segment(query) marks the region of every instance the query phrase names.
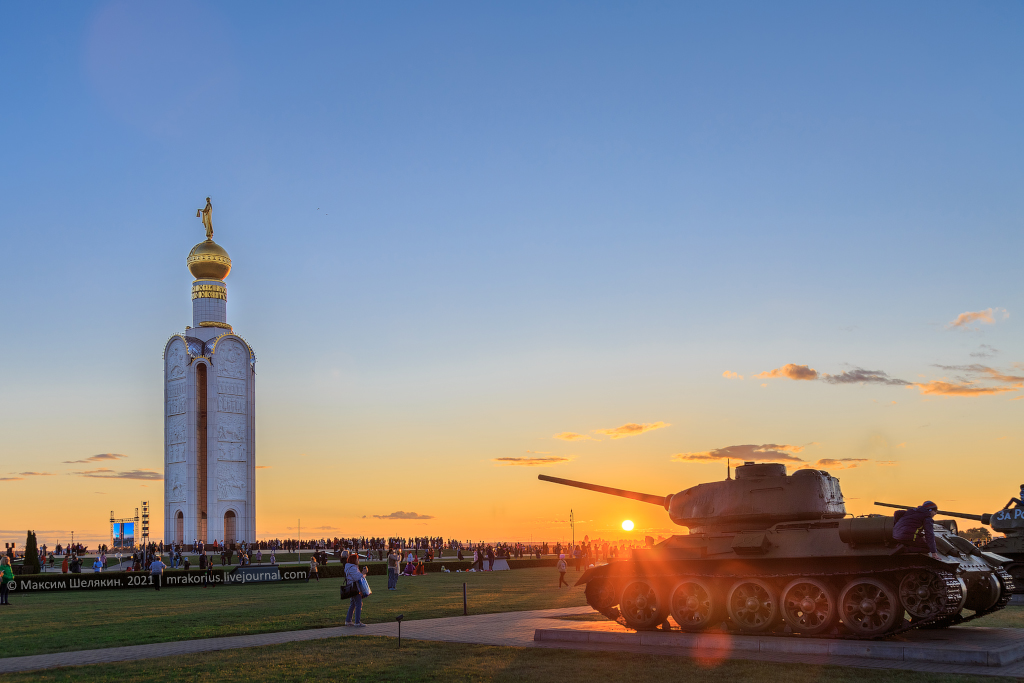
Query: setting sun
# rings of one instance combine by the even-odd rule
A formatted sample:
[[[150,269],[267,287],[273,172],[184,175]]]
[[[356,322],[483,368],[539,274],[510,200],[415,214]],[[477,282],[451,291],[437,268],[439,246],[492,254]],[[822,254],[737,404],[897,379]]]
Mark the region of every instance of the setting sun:
[[[630,520],[626,520],[622,522],[622,529],[626,531],[632,531],[634,528],[634,523]]]

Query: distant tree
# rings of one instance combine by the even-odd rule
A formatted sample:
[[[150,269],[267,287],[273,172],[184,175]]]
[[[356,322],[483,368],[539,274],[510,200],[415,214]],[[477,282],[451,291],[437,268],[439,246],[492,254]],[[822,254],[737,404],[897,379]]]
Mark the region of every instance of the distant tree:
[[[29,573],[35,574],[40,572],[40,561],[38,553],[36,534],[30,530],[27,533],[27,537],[25,549],[24,564]]]
[[[991,541],[991,533],[985,527],[978,527],[959,532],[959,535],[964,538],[973,542],[977,541],[986,542]]]

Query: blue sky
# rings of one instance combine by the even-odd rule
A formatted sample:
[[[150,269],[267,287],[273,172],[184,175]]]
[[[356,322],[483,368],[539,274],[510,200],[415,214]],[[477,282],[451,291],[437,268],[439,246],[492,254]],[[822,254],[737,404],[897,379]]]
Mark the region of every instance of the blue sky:
[[[791,362],[833,375],[858,366],[916,383],[957,377],[938,367],[980,363],[1010,374],[1021,354],[1022,61],[1021,4],[903,3],[422,4],[94,3],[0,6],[0,192],[8,256],[2,273],[1,458],[12,470],[54,472],[0,483],[12,501],[30,501],[45,491],[76,492],[100,533],[107,511],[162,492],[159,482],[93,480],[68,473],[63,461],[105,452],[126,453],[125,467],[161,468],[160,348],[190,321],[188,250],[204,236],[194,210],[213,196],[215,237],[232,255],[228,318],[259,354],[258,460],[273,467],[275,486],[260,483],[259,527],[277,533],[300,514],[347,533],[359,531],[361,515],[413,509],[431,515],[437,533],[516,534],[551,528],[564,501],[595,506],[595,528],[634,510],[534,483],[538,468],[494,467],[492,460],[534,450],[572,457],[561,475],[677,489],[720,474],[718,465],[672,463],[669,456],[745,444],[820,444],[814,457],[864,457],[904,463],[881,472],[861,466],[843,474],[847,497],[865,499],[900,480],[892,495],[945,497],[974,505],[1001,504],[1013,490],[993,491],[980,471],[967,494],[917,476],[972,451],[993,467],[1016,462],[1022,445],[1017,392],[975,397],[932,397],[906,387],[751,379]],[[673,427],[603,443],[562,443],[551,435],[661,421]],[[465,519],[439,495],[454,484],[487,511],[483,521]],[[495,490],[538,496],[531,515],[492,504]],[[991,309],[994,322],[950,329],[959,313]],[[365,484],[311,511],[305,498],[335,497],[348,474]],[[906,451],[878,454],[877,437]],[[28,516],[9,520],[12,528],[41,523]],[[666,523],[653,508],[646,528]],[[903,413],[878,412],[894,399]],[[56,513],[46,526],[68,526]]]

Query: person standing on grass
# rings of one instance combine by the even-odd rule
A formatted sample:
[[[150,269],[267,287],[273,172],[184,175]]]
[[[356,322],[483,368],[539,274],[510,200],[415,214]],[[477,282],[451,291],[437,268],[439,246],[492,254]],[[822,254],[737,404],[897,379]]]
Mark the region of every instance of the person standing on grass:
[[[400,557],[395,550],[391,550],[387,560],[388,574],[388,590],[397,590],[397,585],[399,570]]]
[[[162,561],[160,555],[156,555],[150,566],[150,571],[153,578],[154,585],[156,590],[159,591],[162,578],[163,571],[166,566]]]
[[[557,565],[557,569],[559,573],[559,582],[558,587],[561,588],[563,584],[568,587],[570,585],[565,580],[565,574],[567,570],[567,565],[564,554],[560,554],[559,559]]]
[[[366,625],[361,622],[362,595],[358,592],[351,599],[346,619],[345,626],[363,627]],[[345,578],[350,584],[354,585],[364,578],[364,574],[360,569],[358,564],[359,560],[358,554],[352,553],[349,557],[345,569]],[[353,622],[353,615],[356,620]]]
[[[0,605],[9,605],[9,582],[13,582],[14,576],[9,556],[3,556],[0,560]]]
[[[318,570],[318,564],[315,555],[311,556],[310,561],[309,572],[307,573],[306,582],[308,583],[311,576],[316,578],[317,582],[319,581]],[[358,555],[354,556],[358,559]]]

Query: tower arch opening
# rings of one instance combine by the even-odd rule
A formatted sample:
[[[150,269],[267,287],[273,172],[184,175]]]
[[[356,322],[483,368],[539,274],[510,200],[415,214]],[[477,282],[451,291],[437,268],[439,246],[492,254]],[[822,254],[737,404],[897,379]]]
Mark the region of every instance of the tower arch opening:
[[[237,520],[235,512],[232,510],[228,510],[224,515],[224,544],[228,547],[236,541],[237,527]]]

